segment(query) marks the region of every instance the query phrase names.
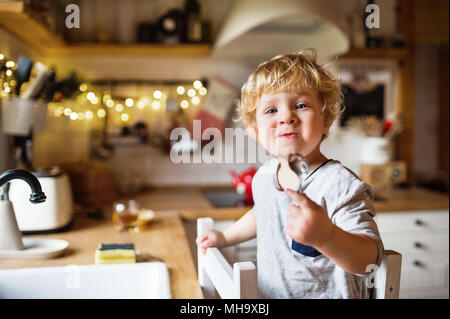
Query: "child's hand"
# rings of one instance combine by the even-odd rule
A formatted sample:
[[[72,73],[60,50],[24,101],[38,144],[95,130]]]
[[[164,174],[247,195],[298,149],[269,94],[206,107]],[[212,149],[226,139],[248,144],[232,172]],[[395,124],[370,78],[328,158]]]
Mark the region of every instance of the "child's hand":
[[[203,254],[205,254],[208,247],[216,247],[220,248],[224,246],[225,242],[225,239],[223,233],[215,230],[209,230],[206,234],[206,235],[199,237],[197,237],[196,242],[197,246],[198,246],[203,249],[202,250]]]
[[[286,226],[285,231],[287,235],[297,242],[317,248],[326,243],[330,238],[334,229],[334,226],[329,218],[325,209],[310,199],[304,194],[300,194],[292,190],[288,189],[284,192],[298,205],[292,204],[289,206]]]

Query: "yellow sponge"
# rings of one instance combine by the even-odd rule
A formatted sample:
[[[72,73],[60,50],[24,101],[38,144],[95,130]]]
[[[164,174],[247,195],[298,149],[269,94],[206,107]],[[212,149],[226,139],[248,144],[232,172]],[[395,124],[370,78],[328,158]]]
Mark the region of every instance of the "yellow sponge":
[[[132,263],[136,263],[136,256],[134,248],[134,244],[102,244],[95,250],[95,264],[111,264]]]

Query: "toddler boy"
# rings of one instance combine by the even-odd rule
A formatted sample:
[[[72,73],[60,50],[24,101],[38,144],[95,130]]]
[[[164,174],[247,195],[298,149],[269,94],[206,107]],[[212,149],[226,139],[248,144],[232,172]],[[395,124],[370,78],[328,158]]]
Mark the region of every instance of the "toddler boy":
[[[254,207],[235,223],[223,232],[212,230],[195,241],[204,250],[214,246],[220,248],[238,244],[257,237],[257,257],[258,289],[260,298],[367,298],[365,281],[369,265],[380,265],[384,250],[374,218],[373,193],[370,187],[337,160],[328,159],[320,152],[320,146],[335,118],[341,113],[342,97],[339,81],[333,78],[330,73],[318,64],[315,52],[311,51],[277,56],[257,67],[242,87],[240,104],[238,110],[250,135],[257,139],[273,157],[259,168],[252,181]],[[298,176],[289,168],[288,157],[291,152],[297,152],[307,159],[309,166],[308,176],[300,186]],[[292,190],[301,186],[303,194]]]

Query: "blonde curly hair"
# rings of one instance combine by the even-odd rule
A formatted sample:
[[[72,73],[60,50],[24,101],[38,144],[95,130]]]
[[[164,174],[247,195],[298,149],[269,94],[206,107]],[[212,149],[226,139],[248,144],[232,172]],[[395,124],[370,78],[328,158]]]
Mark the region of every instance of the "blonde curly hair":
[[[312,89],[317,92],[323,104],[322,109],[326,124],[331,125],[337,116],[343,112],[342,104],[343,98],[340,81],[334,78],[328,70],[323,66],[318,64],[316,51],[312,49],[306,49],[294,54],[285,54],[276,56],[269,60],[259,65],[250,75],[247,80],[243,85],[241,91],[241,98],[237,105],[238,116],[237,121],[243,121],[246,128],[256,124],[256,107],[262,94],[264,93],[268,94],[282,91],[287,92],[294,92],[303,89]]]

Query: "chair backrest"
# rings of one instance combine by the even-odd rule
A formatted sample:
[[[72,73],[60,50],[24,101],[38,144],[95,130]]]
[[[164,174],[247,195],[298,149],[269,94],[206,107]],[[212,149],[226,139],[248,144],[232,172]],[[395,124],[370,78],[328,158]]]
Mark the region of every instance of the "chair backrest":
[[[252,262],[240,262],[234,263],[232,267],[217,248],[208,248],[205,255],[200,248],[198,248],[198,274],[199,282],[205,298],[210,299],[216,298],[216,291],[222,299],[254,299],[258,297],[257,280],[257,274],[256,265]],[[402,255],[392,250],[386,250],[383,260],[380,266],[373,269],[373,275],[368,275],[368,286],[372,288],[372,298],[379,299],[395,299],[399,297],[401,263]],[[214,222],[212,218],[199,218],[197,221],[197,235],[201,236],[214,227]]]
[[[375,270],[374,277],[374,286],[373,284],[374,292],[371,298],[378,299],[399,299],[400,280],[401,270],[402,255],[396,251],[390,250],[385,250],[383,260],[379,268]]]
[[[205,298],[210,299],[216,298],[216,290],[222,299],[253,299],[257,298],[257,274],[255,264],[251,262],[240,262],[234,263],[232,267],[217,248],[208,248],[205,255],[200,248],[198,248],[198,274],[199,282]],[[197,235],[201,236],[214,227],[214,221],[210,218],[199,218],[197,221]]]

